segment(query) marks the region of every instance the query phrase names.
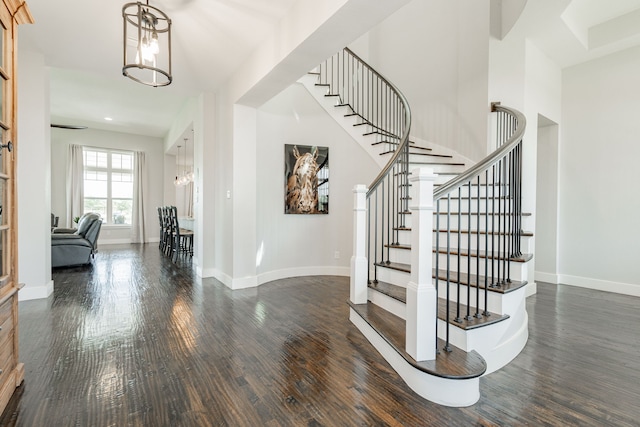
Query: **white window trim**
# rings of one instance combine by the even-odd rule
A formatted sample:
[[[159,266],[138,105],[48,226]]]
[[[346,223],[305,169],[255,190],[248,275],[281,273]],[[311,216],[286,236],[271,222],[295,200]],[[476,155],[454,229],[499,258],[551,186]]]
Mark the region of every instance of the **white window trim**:
[[[135,178],[134,175],[134,167],[133,163],[135,160],[134,151],[114,149],[95,147],[83,146],[83,171],[103,171],[107,173],[107,186],[106,209],[106,218],[103,218],[103,228],[122,229],[131,228],[133,224],[117,224],[113,222],[113,215],[112,178],[112,173],[130,173],[132,177],[132,183]],[[86,152],[101,152],[107,154],[107,168],[100,167],[86,166],[85,164]],[[112,164],[112,154],[122,154],[131,156],[131,169],[113,169]],[[94,197],[85,197],[89,199],[99,199]],[[117,198],[120,200],[130,200],[128,199]],[[133,206],[133,195],[131,199]]]

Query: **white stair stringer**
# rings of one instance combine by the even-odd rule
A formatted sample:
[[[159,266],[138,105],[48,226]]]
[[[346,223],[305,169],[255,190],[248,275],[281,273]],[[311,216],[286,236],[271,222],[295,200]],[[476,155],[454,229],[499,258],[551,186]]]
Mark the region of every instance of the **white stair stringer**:
[[[373,303],[391,313],[404,320],[406,320],[406,304],[394,298],[388,296],[371,288],[368,288],[368,300]]]
[[[523,349],[528,339],[528,316],[526,312],[526,287],[522,287],[514,291],[506,293],[488,292],[490,303],[488,309],[495,314],[508,315],[508,318],[495,323],[484,326],[466,330],[451,324],[449,337],[451,344],[467,352],[475,350],[484,358],[487,364],[487,373],[494,372],[507,364],[517,356]],[[404,303],[388,296],[369,287],[368,292],[369,301],[401,318],[406,320],[406,307]],[[438,335],[442,340],[446,334],[445,330],[446,322],[438,319]],[[466,296],[466,290],[460,293]],[[442,298],[439,303],[445,304]],[[456,295],[453,290],[450,295]]]
[[[481,327],[465,330],[450,323],[450,333],[449,337],[451,344],[466,351],[476,350],[484,359],[487,364],[487,370],[485,374],[492,373],[506,365],[520,353],[526,344],[528,337],[528,317],[525,306],[526,288],[522,287],[514,291],[504,294],[496,294],[502,299],[501,304],[505,309],[503,314],[510,315],[507,319]],[[438,319],[438,335],[442,338],[445,334],[445,321]]]
[[[356,142],[361,146],[380,167],[381,169],[385,167],[388,160],[386,156],[381,156],[380,153],[383,148],[382,146],[370,146],[374,140],[363,136],[360,127],[355,127],[352,125],[355,121],[357,116],[349,117],[344,117],[345,111],[346,113],[349,107],[336,107],[338,97],[328,97],[324,96],[327,92],[328,88],[323,86],[316,86],[317,76],[312,74],[306,74],[297,81],[304,86],[311,95],[320,105],[351,137]]]
[[[408,362],[354,310],[350,307],[350,320],[385,359],[412,390],[422,397],[435,403],[451,407],[464,407],[472,405],[478,401],[480,396],[479,389],[479,377],[464,379],[450,379],[432,375],[416,368]]]
[[[345,130],[354,141],[358,143],[381,168],[385,167],[392,154],[379,155],[385,151],[386,144],[372,145],[375,140],[375,135],[363,136],[361,126],[353,126],[360,118],[356,116],[345,117],[345,113],[352,113],[351,107],[345,106],[338,106],[340,97],[334,96],[325,96],[329,90],[327,86],[316,86],[318,76],[313,74],[307,74],[298,79],[298,83],[302,84],[323,109]],[[464,163],[465,166],[451,165],[436,165],[432,166],[413,162],[420,162],[437,161],[442,158],[411,154],[409,170],[425,166],[433,168],[436,172],[440,171],[444,173],[448,170],[453,172],[460,173],[475,162],[451,149],[434,143],[410,136],[410,140],[420,147],[430,148],[432,153],[450,156],[452,157],[442,159],[452,163]],[[443,184],[454,176],[445,174],[438,178],[437,182]]]

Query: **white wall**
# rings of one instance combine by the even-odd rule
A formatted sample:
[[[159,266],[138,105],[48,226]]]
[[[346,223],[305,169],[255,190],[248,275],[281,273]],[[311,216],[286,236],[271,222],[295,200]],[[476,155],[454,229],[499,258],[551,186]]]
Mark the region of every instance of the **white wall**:
[[[250,260],[257,263],[258,283],[284,277],[315,274],[349,274],[349,264],[352,251],[353,189],[356,184],[369,184],[381,169],[316,102],[301,84],[294,84],[258,109],[257,172],[257,202],[254,214],[257,219],[257,254]],[[284,144],[316,145],[329,147],[330,179],[329,183],[330,203],[328,215],[284,215],[285,184],[284,171]],[[335,252],[339,252],[339,259],[334,258]]]
[[[489,0],[413,0],[353,44],[355,52],[393,83],[407,97],[412,113],[412,136],[449,147],[469,158],[479,160],[486,155],[489,57]]]
[[[558,268],[557,264],[558,250],[558,168],[559,134],[558,125],[540,115],[536,124],[538,128],[537,149],[536,212],[535,256],[536,260],[536,269],[535,274],[536,280],[554,283],[558,283]]]
[[[51,136],[51,192],[52,198],[51,209],[63,222],[66,217],[66,197],[65,184],[67,169],[68,148],[70,144],[84,145],[94,147],[138,151],[145,151],[148,170],[148,181],[149,186],[144,203],[147,210],[145,217],[145,222],[148,241],[157,242],[159,238],[159,227],[156,207],[164,205],[165,159],[163,141],[159,138],[93,129],[73,130],[53,129]],[[99,239],[99,244],[120,243],[131,243],[131,227],[113,226],[103,225]],[[59,224],[64,227],[71,224]],[[168,174],[175,174],[172,169]]]
[[[634,48],[567,69],[563,71],[562,121],[559,176],[560,208],[559,234],[560,238],[559,266],[561,282],[640,296],[640,247],[637,220],[640,209],[640,199],[638,195],[640,147],[638,140],[640,133],[640,78],[640,48]]]
[[[17,199],[18,229],[17,233],[18,245],[18,281],[26,285],[19,293],[19,300],[45,298],[53,292],[53,283],[51,279],[51,241],[50,234],[51,188],[49,184],[51,177],[50,155],[51,151],[50,139],[48,85],[49,81],[48,69],[44,67],[44,57],[40,54],[20,49],[18,57],[18,127],[14,153],[17,157]],[[11,155],[4,149],[2,155]]]
[[[526,37],[525,31],[522,27],[522,22],[518,21],[506,37],[502,40],[492,39],[490,45],[490,57],[489,96],[492,101],[498,101],[503,105],[517,109],[525,115],[527,126],[523,141],[523,193],[522,208],[525,213],[531,213],[532,217],[523,217],[523,230],[534,232],[534,237],[530,244],[529,250],[534,256],[527,266],[527,280],[531,285],[529,292],[535,292],[534,273],[538,270],[536,265],[538,250],[536,243],[536,185],[538,142],[538,117],[541,115],[562,126],[561,120],[562,72],[559,66]],[[531,1],[525,8],[525,14],[530,9]],[[549,227],[556,227],[555,224],[544,224]],[[546,220],[549,216],[544,216],[541,220]]]

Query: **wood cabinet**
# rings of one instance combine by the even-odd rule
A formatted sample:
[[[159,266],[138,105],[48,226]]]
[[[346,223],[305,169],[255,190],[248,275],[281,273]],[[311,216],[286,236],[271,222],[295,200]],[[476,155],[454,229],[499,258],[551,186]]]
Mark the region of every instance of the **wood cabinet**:
[[[18,266],[17,237],[16,166],[18,152],[16,106],[17,95],[16,72],[17,40],[17,28],[19,24],[32,23],[33,19],[25,2],[21,0],[2,0],[0,7],[0,75],[0,248],[0,413],[4,410],[16,387],[22,383],[24,376],[24,365],[19,362],[18,335],[18,301],[17,294],[20,287],[17,276]]]

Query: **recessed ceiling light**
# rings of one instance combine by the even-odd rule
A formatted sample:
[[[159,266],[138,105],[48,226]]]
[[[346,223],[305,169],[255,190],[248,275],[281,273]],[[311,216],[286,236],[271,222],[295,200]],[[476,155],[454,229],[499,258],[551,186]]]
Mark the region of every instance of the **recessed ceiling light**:
[[[113,119],[110,117],[105,117],[104,120],[108,121],[112,121]]]

